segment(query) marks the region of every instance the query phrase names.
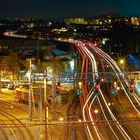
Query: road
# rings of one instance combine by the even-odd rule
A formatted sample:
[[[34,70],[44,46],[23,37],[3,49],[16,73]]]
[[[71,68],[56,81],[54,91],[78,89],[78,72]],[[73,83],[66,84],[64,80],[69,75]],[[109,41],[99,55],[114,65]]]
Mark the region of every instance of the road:
[[[128,91],[129,86],[121,70],[113,59],[106,53],[101,50],[101,49],[90,42],[86,41],[72,40],[71,42],[75,44],[77,51],[80,53],[82,62],[81,70],[80,72],[85,74],[80,76],[88,77],[87,72],[93,72],[92,77],[93,81],[92,86],[89,86],[89,82],[82,81],[83,83],[83,89],[82,87],[83,93],[80,98],[83,114],[83,118],[84,122],[90,121],[93,122],[85,126],[87,133],[89,139],[97,139],[101,140],[112,139],[122,139],[120,140],[131,139],[136,140],[140,139],[139,130],[139,125],[133,123],[132,119],[139,119],[139,98],[136,92],[132,94]],[[106,75],[103,80],[97,72],[110,72],[114,73],[113,79],[110,75],[108,78]],[[116,79],[119,87],[117,94],[113,95],[112,93],[113,83]],[[99,89],[97,89],[98,79],[100,80]],[[103,122],[100,127],[99,122]],[[96,122],[98,119],[98,125]],[[112,78],[110,82],[108,81]],[[98,109],[98,111],[94,110]]]

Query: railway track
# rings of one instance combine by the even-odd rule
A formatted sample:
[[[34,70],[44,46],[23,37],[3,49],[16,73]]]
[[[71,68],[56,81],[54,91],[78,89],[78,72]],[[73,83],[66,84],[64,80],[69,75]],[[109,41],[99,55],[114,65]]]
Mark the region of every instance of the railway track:
[[[20,106],[15,103],[13,103],[5,101],[0,100],[0,104],[7,105],[8,106],[12,106],[16,108],[17,109],[21,109],[19,110],[27,113],[28,113],[27,109],[24,108]]]
[[[74,122],[75,121],[79,119],[77,118],[81,117],[79,114],[78,109],[80,105],[80,102],[79,97],[74,97],[76,98],[73,98],[72,102],[69,106],[67,110],[66,119],[67,117],[67,122],[69,123],[70,122]],[[73,123],[73,125],[69,126],[71,125],[66,124],[66,136],[68,139],[69,140],[74,139],[76,136],[76,125]]]
[[[13,115],[7,112],[0,109],[0,114],[6,118],[13,124],[15,125],[15,127],[18,131],[19,132],[20,132],[21,137],[20,135],[20,140],[24,140],[27,139],[27,135],[24,134],[20,127],[16,125],[17,123],[15,122],[17,122],[22,125],[23,125],[22,130],[24,127],[24,129],[28,135],[29,136],[29,140],[34,140],[34,138],[29,129],[30,128],[28,128],[25,126],[24,125],[22,122]],[[17,140],[19,139],[14,138]],[[12,121],[11,119],[12,117]]]
[[[2,123],[6,125],[6,123],[9,123],[10,121],[10,125],[11,124],[15,127],[9,128],[10,134],[11,132],[14,136],[15,140],[27,140],[27,136],[28,138],[28,140],[34,140],[34,138],[30,130],[30,128],[27,128],[21,120],[15,117],[15,115],[11,115],[15,112],[12,112],[11,114],[10,110],[11,112],[14,107],[14,111],[18,112],[20,111],[22,115],[22,111],[24,113],[28,113],[28,110],[26,108],[22,107],[21,106],[16,104],[17,103],[12,103],[8,101],[4,101],[0,100],[0,105],[1,107],[0,112],[1,118],[4,118],[5,118],[4,120],[2,119],[1,120]],[[7,133],[9,132],[5,130],[7,129],[1,128],[0,129],[1,133],[4,139],[4,140],[8,140],[8,136]],[[14,132],[15,129],[18,133],[17,134],[21,136],[17,138],[15,133]],[[21,126],[23,127],[18,126],[17,124],[23,125]],[[27,117],[26,119],[23,119],[27,121]]]
[[[6,132],[5,129],[1,128],[0,129],[0,130],[2,134],[4,140],[8,140],[8,137]],[[0,139],[2,139],[1,136]]]

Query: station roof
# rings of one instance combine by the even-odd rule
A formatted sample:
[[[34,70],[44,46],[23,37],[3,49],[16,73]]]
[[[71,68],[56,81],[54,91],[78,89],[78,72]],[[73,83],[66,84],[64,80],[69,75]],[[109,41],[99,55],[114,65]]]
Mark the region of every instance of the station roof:
[[[53,49],[51,50],[54,55],[62,55],[67,54],[67,52],[57,49]]]

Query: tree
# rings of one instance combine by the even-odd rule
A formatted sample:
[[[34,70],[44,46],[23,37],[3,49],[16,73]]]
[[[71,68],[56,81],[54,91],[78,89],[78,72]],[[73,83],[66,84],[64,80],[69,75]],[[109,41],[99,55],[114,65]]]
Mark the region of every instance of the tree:
[[[5,68],[7,73],[11,73],[12,77],[11,79],[14,80],[15,79],[19,79],[20,75],[20,71],[23,66],[26,67],[24,64],[24,61],[21,60],[17,53],[16,53],[12,51],[11,51],[8,57],[7,55],[4,59],[5,63]]]

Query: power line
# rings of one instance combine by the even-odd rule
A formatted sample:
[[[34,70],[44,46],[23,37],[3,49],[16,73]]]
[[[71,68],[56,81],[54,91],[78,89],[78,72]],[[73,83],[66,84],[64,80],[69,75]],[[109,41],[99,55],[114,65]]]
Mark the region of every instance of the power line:
[[[124,125],[131,125],[133,124],[140,125],[140,119],[134,119],[130,120],[115,120],[117,121],[111,120],[106,120],[108,121],[104,120],[88,121],[79,121],[59,122],[45,123],[47,124],[43,123],[39,124],[40,123],[26,124],[2,124],[1,122],[0,127],[1,128],[6,128],[21,127],[30,127],[42,125],[46,125],[50,126],[48,125],[53,126],[51,125],[58,126],[66,126],[66,123],[69,127],[70,126],[74,124],[75,125],[79,125],[84,124],[82,125],[87,125],[91,123],[92,123],[92,125],[100,126],[104,125],[102,126],[108,125],[106,126],[111,125],[121,125],[119,124]]]

